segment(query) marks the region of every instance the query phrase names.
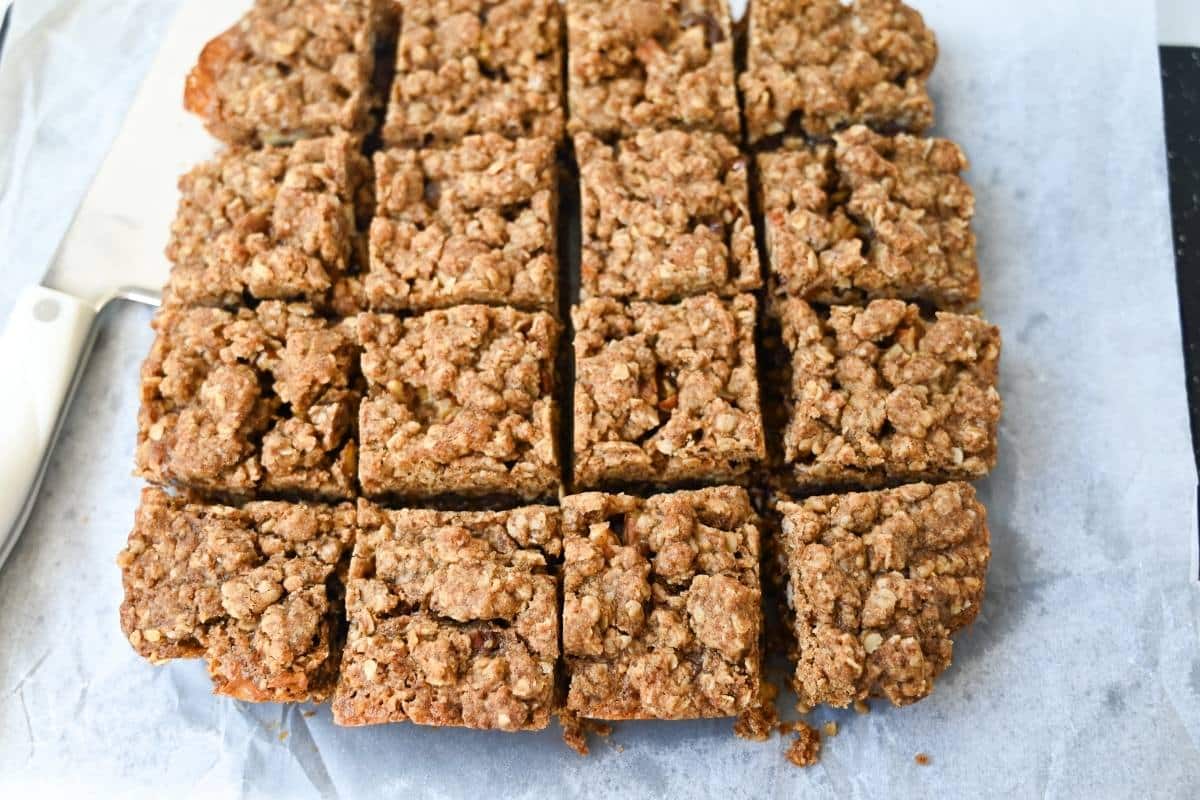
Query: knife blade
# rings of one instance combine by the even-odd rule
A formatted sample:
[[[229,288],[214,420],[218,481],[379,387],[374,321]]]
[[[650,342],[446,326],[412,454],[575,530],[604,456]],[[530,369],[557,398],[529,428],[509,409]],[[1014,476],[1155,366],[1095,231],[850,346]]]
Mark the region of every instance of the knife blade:
[[[205,43],[229,25],[249,5],[248,0],[187,0],[176,14],[112,146],[85,197],[42,282],[21,291],[0,337],[0,375],[12,389],[0,394],[0,440],[6,443],[0,458],[0,565],[1,569],[33,507],[54,441],[107,309],[120,300],[156,304],[169,267],[163,254],[177,201],[176,179],[191,165],[211,156],[217,148],[198,122],[181,108],[185,76]]]

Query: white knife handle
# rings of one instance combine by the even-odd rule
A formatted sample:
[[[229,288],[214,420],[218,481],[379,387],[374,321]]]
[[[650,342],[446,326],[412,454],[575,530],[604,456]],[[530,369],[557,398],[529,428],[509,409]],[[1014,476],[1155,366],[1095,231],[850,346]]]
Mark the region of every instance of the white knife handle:
[[[97,313],[93,307],[72,296],[40,286],[23,289],[0,338],[0,382],[6,387],[0,393],[0,499],[0,563],[2,567],[21,530],[42,474],[44,461],[55,436],[65,400],[90,341],[91,328]]]

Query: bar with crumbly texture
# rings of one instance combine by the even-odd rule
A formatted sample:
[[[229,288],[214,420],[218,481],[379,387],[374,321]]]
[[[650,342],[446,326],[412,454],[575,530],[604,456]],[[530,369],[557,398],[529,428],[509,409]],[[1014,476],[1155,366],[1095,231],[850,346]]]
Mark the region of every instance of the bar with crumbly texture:
[[[322,0],[258,0],[237,23],[205,46],[186,81],[185,108],[201,117],[211,134],[230,144],[279,145],[342,131],[365,136],[370,124],[375,47],[385,25],[385,0],[343,0],[333,3]]]
[[[353,325],[321,319],[307,305],[267,301],[256,309],[164,308],[152,323],[158,335],[142,368],[137,457],[137,473],[153,482],[180,486],[232,498],[246,498],[262,493],[324,499],[344,499],[354,497],[357,448],[355,441],[356,410],[362,393]]]
[[[759,186],[772,294],[793,296],[820,303],[857,303],[876,298],[896,298],[926,302],[939,307],[961,307],[978,299],[980,283],[972,221],[975,196],[960,174],[969,164],[960,147],[947,139],[925,139],[903,134],[892,137],[879,135],[860,125],[835,135],[835,144],[795,144],[758,156]]]
[[[804,489],[827,487],[871,487],[899,481],[973,479],[984,476],[995,463],[1001,401],[996,388],[1000,347],[1000,331],[977,316],[939,312],[933,318],[922,317],[919,307],[896,300],[875,300],[865,307],[837,306],[823,311],[795,298],[777,305],[785,345],[791,356],[791,380],[787,400],[789,420],[784,435],[785,480]]]
[[[641,129],[688,129],[717,131],[737,140],[741,136],[734,72],[732,28],[727,0],[567,0],[569,133],[589,132],[605,139],[636,134]]]
[[[179,181],[181,196],[166,252],[172,268],[164,294],[166,303],[236,307],[250,300],[283,299],[325,303],[337,281],[356,265],[358,228],[356,202],[365,203],[370,192],[370,164],[359,151],[360,143],[356,137],[342,135],[302,141],[290,147],[232,148],[187,172]]]
[[[563,130],[562,45],[562,13],[558,0],[409,0],[403,4],[396,70],[382,135],[386,145],[409,147],[455,143],[472,134],[492,132],[511,138],[546,137],[557,140]]]
[[[728,296],[758,288],[761,284],[760,266],[749,206],[747,162],[734,144],[718,133],[643,130],[610,146],[587,132],[575,136],[575,151],[580,170],[582,232],[581,297],[601,296],[664,301],[710,292]]]
[[[558,582],[548,562],[561,556],[561,514],[557,507],[533,506],[500,511],[387,510],[361,500],[358,509],[359,530],[347,582],[348,637],[332,708],[335,723],[352,726],[410,721],[418,724],[512,731],[546,728],[554,701],[555,669],[559,652]]]
[[[360,410],[360,483],[366,496],[403,499],[430,498],[448,495],[479,497],[496,496],[533,500],[555,496],[561,484],[556,440],[557,414],[554,398],[554,366],[559,324],[545,312],[525,313],[510,308],[468,305],[436,310],[411,318],[369,313],[358,316],[359,337],[363,347],[362,366],[369,388]]]
[[[749,10],[745,70],[739,75],[748,139],[752,144],[780,134],[800,134],[823,139],[839,129],[860,123],[885,132],[905,131],[919,133],[933,125],[934,108],[925,83],[937,60],[937,41],[918,12],[899,0],[854,0],[848,4],[838,0],[752,0]]]
[[[670,485],[685,482],[736,482],[764,457],[764,435],[757,380],[754,329],[757,303],[752,295],[739,295],[726,301],[710,293],[667,305],[636,301],[625,305],[611,298],[591,298],[573,309],[575,368],[574,415],[574,483],[579,489],[636,484]]]
[[[495,133],[466,137],[461,144],[447,148],[420,150],[391,149],[374,154],[377,212],[370,229],[370,267],[363,283],[368,306],[376,310],[421,310],[470,303],[501,304],[527,309],[555,310],[557,302],[557,191],[556,142],[547,138],[508,140]]]
[[[339,564],[353,545],[356,512],[350,503],[332,506],[264,501],[248,503],[240,508],[188,502],[156,488],[144,489],[133,530],[117,560],[123,576],[124,600],[120,609],[121,626],[136,652],[156,663],[175,658],[204,657],[217,693],[252,702],[324,701],[333,691],[343,638],[342,604],[330,585]]]
[[[760,702],[762,617],[759,572],[760,526],[744,489],[726,486],[642,498],[594,493],[569,496],[563,500],[563,648],[568,682],[566,708],[579,716],[596,719],[680,719],[734,716]]]
[[[841,708],[870,697],[885,697],[898,707],[916,702],[932,692],[935,679],[951,664],[953,634],[973,621],[981,608],[990,553],[986,512],[969,483],[956,482],[938,485],[912,484],[889,490],[813,497],[800,501],[778,501],[775,506],[781,518],[782,550],[788,577],[788,599],[798,646],[794,688],[802,705],[830,704]]]

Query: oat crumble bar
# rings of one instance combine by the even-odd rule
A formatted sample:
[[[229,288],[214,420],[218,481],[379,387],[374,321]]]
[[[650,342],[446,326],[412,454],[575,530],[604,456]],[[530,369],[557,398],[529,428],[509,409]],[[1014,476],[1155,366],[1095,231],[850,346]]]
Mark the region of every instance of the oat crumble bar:
[[[332,692],[341,653],[342,605],[328,585],[354,536],[355,514],[352,504],[329,506],[276,502],[251,502],[241,508],[185,502],[156,488],[145,489],[127,545],[118,557],[125,593],[120,612],[122,628],[136,652],[156,663],[173,658],[205,657],[216,693],[254,702],[283,702],[325,699]]]
[[[421,310],[470,303],[502,304],[527,309],[555,310],[557,303],[557,191],[556,142],[546,138],[508,140],[496,134],[466,137],[460,145],[444,149],[386,151],[375,154],[377,210],[370,231],[370,267],[363,283],[369,306],[377,310]]]
[[[712,294],[689,298],[673,306],[637,301],[626,306],[610,298],[593,298],[572,309],[575,330],[574,455],[575,485],[584,488],[640,483],[667,485],[686,481],[725,482],[743,477],[753,463],[765,457],[753,335],[756,312],[755,298],[745,294],[725,301]]]
[[[585,132],[575,136],[575,149],[580,171],[582,220],[581,297],[604,296],[664,301],[709,292],[729,296],[761,286],[760,266],[749,209],[747,161],[730,141],[717,133],[643,130],[611,146]]]
[[[754,142],[789,132],[822,138],[858,122],[886,132],[903,131],[919,133],[932,126],[934,109],[925,84],[938,56],[935,38],[918,12],[898,0],[853,0],[849,5],[839,0],[751,0],[748,16],[747,66],[739,77],[749,141]]]
[[[234,498],[246,498],[259,492],[325,499],[353,498],[357,451],[354,430],[361,391],[353,326],[317,318],[310,306],[269,301],[252,310],[165,307],[153,320],[157,338],[143,367],[137,455],[137,473],[153,482],[180,486]]]
[[[561,137],[563,125],[562,52],[562,12],[557,0],[407,0],[403,5],[395,78],[383,131],[384,142],[393,146],[422,146],[457,142],[470,134],[490,132],[510,137]]]
[[[959,174],[969,165],[960,147],[946,139],[922,139],[904,134],[893,137],[881,136],[860,125],[835,136],[836,144],[798,145],[758,156],[759,179],[772,293],[825,303],[859,303],[867,299],[887,297],[924,301],[940,307],[959,307],[979,299],[979,272],[971,223],[974,212],[974,194]]]
[[[179,180],[181,197],[166,253],[173,265],[165,292],[168,303],[237,307],[247,300],[284,299],[323,303],[338,280],[355,265],[358,223],[354,204],[370,191],[370,164],[359,151],[360,143],[356,137],[343,135],[303,141],[289,147],[259,149],[233,148],[190,171]]]
[[[678,128],[717,131],[735,139],[740,138],[740,124],[734,77],[732,30],[727,0],[567,0],[569,67],[569,133],[588,131],[604,138],[633,135],[640,130]]]
[[[390,511],[360,500],[358,512],[359,530],[347,584],[348,639],[333,703],[334,721],[341,725],[366,725],[409,720],[418,724],[516,731],[546,728],[552,710],[558,649],[558,584],[546,561],[561,556],[561,519],[558,507],[536,506],[490,512]]]
[[[822,312],[802,300],[790,299],[779,304],[784,342],[792,357],[788,425],[784,435],[784,458],[791,477],[800,488],[874,486],[896,481],[982,478],[995,463],[1001,402],[996,388],[1000,343],[999,330],[978,317],[940,312],[933,318],[923,318],[918,307],[898,300],[875,300],[865,307],[836,306]]]
[[[969,484],[959,482],[939,485],[915,484],[882,491],[823,496],[777,503],[788,575],[788,596],[799,646],[794,685],[801,703],[810,707],[820,703],[843,707],[870,697],[885,697],[898,707],[920,700],[933,690],[935,679],[951,664],[953,634],[974,620],[982,602],[990,551],[986,512]]]
[[[641,498],[594,493],[569,496],[563,500],[564,567],[562,639],[568,679],[567,709],[584,717],[603,719],[676,719],[735,716],[758,702],[761,673],[759,637],[762,629],[758,521],[744,489],[727,486]]]
[[[445,495],[486,496],[494,495],[532,500],[555,496],[561,483],[556,442],[556,409],[553,395],[555,355],[559,324],[545,312],[527,313],[507,308],[470,305],[432,311],[412,319],[369,313],[358,316],[359,337],[363,347],[362,365],[369,389],[360,411],[360,483],[369,497],[427,498]]]
[[[229,144],[276,145],[343,131],[361,135],[367,132],[372,99],[371,80],[375,64],[375,45],[384,23],[383,0],[256,0],[253,7],[239,22],[206,45],[186,81],[184,107],[201,117],[210,133]]]

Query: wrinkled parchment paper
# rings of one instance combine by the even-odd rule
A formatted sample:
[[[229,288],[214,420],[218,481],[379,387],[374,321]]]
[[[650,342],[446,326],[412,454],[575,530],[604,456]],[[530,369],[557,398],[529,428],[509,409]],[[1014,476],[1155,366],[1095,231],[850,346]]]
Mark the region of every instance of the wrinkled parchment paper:
[[[631,797],[830,797],[901,796],[1194,797],[1200,789],[1200,592],[1189,580],[1196,525],[1196,477],[1190,453],[1171,249],[1153,9],[1144,2],[917,0],[940,39],[942,54],[932,84],[939,111],[938,132],[959,140],[972,158],[986,315],[1005,331],[1000,466],[980,487],[990,510],[994,556],[983,614],[955,645],[955,661],[930,699],[899,711],[875,702],[871,715],[818,710],[809,719],[840,723],[816,767],[800,771],[783,760],[784,741],[756,744],[733,739],[730,721],[624,724],[585,761],[561,746],[556,728],[535,736],[399,727],[336,729],[325,708],[246,705],[212,696],[200,661],[153,668],[136,657],[118,630],[119,576],[113,561],[130,527],[139,486],[131,476],[138,366],[150,343],[148,310],[126,309],[114,315],[96,350],[28,527],[0,576],[0,796],[136,796],[543,797],[616,794]],[[20,286],[40,276],[104,153],[177,2],[20,0],[0,76],[0,319]],[[2,391],[19,390],[20,377],[4,375]]]

